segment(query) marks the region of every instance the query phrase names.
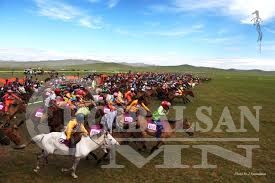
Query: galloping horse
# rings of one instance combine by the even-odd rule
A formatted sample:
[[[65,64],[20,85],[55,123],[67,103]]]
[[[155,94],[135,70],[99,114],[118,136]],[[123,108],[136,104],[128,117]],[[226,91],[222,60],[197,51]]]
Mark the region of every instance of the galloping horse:
[[[23,101],[15,100],[13,104],[9,106],[7,113],[6,113],[2,110],[0,110],[0,118],[4,119],[4,120],[7,124],[10,123],[11,120],[15,117],[17,113],[21,113],[26,112],[26,105]]]
[[[185,104],[190,102],[190,98],[189,100],[188,96],[195,97],[194,93],[192,92],[194,91],[188,90],[184,90],[182,94],[180,95],[175,94],[175,92],[170,92],[167,97],[166,100],[170,101],[171,102],[175,101],[175,99],[178,99],[176,98],[183,100],[181,101]]]
[[[177,129],[183,129],[189,136],[193,136],[194,135],[193,130],[189,121],[186,119],[183,120],[163,120],[161,121],[163,126],[163,129],[160,138],[151,150],[151,153],[155,151],[162,143],[165,143],[160,139],[165,138],[169,138],[173,135],[174,135]],[[152,122],[152,121],[151,117],[147,116],[147,117],[143,114],[142,114],[138,116],[138,124],[140,127],[141,133],[143,138],[147,137],[148,135],[151,136],[156,137],[156,130],[153,130],[148,128],[148,124]]]
[[[76,174],[76,169],[80,160],[81,159],[87,157],[89,153],[99,148],[100,147],[105,146],[107,146],[103,148],[109,148],[113,146],[114,145],[119,145],[119,143],[108,133],[103,132],[95,136],[84,137],[82,136],[81,140],[76,144],[76,148],[74,156],[73,154],[74,159],[72,168],[68,169],[62,168],[62,172],[72,171],[70,175],[74,178],[79,178]],[[35,136],[32,140],[37,143],[37,144],[41,149],[42,147],[42,154],[38,155],[36,168],[33,171],[38,172],[40,168],[40,161],[41,159],[47,162],[47,158],[49,154],[68,155],[73,155],[70,152],[69,147],[64,144],[60,144],[60,139],[62,135],[62,132],[51,132],[53,133],[46,134],[42,134]]]
[[[0,144],[5,145],[9,145],[11,140],[16,146],[13,147],[16,149],[20,149],[25,148],[26,145],[22,143],[22,139],[20,134],[18,130],[18,126],[19,128],[24,122],[25,121],[21,121],[18,125],[14,125],[13,127],[0,127]]]
[[[50,132],[60,132],[64,127],[64,109],[63,109],[58,106],[57,106],[55,102],[51,101],[51,105],[52,106],[48,107],[47,116],[48,114],[48,124]]]

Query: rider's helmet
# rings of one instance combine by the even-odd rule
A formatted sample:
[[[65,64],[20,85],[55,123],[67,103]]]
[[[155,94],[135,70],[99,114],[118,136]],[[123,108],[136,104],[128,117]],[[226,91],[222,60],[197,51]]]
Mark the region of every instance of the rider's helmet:
[[[84,122],[85,116],[83,113],[78,113],[76,116],[76,118],[77,122],[82,123]]]
[[[54,92],[56,95],[60,95],[61,93],[61,89],[60,88],[56,88]]]
[[[86,95],[84,94],[86,93],[82,90],[81,89],[77,90],[76,94],[82,96]]]
[[[162,101],[161,106],[166,110],[168,110],[170,108],[171,104],[170,102],[166,101]]]
[[[131,88],[131,92],[134,92],[136,90],[133,88]]]
[[[107,87],[103,87],[102,89],[102,93],[107,93]]]

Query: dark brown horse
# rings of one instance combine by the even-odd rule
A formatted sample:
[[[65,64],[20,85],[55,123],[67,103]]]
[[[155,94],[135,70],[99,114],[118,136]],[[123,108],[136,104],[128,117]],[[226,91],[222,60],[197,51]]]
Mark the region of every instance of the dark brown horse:
[[[25,144],[22,143],[22,138],[19,131],[18,132],[18,127],[20,127],[24,122],[25,121],[21,121],[18,125],[14,125],[11,127],[0,127],[0,144],[5,145],[9,145],[11,140],[16,146],[13,147],[16,149],[20,149],[25,148]]]
[[[50,101],[51,105],[52,106],[48,107],[47,116],[48,114],[48,124],[50,132],[59,132],[63,129],[64,125],[64,109],[63,109],[56,105],[57,104],[53,101]]]
[[[0,111],[0,116],[1,120],[5,121],[5,123],[9,124],[12,119],[17,115],[15,114],[22,113],[26,112],[26,108],[27,106],[23,101],[15,100],[13,104],[9,106],[9,108],[7,112],[5,113],[4,111]]]
[[[185,119],[183,120],[176,120],[178,121],[172,120],[164,120],[162,121],[163,129],[161,132],[160,139],[156,143],[151,150],[151,153],[155,151],[160,145],[164,143],[162,139],[164,138],[168,138],[172,137],[175,133],[177,129],[181,129],[186,130],[186,132],[189,136],[193,136],[194,134],[190,122]],[[154,130],[148,129],[148,122],[149,124],[151,120],[150,117],[145,117],[142,115],[141,114],[138,118],[138,125],[139,125],[141,130],[142,138],[145,138],[149,136],[156,137],[156,130]]]

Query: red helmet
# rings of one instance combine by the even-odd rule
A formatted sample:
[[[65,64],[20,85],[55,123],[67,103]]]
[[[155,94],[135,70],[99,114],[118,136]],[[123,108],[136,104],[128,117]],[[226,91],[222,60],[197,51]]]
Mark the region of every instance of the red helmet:
[[[61,91],[60,88],[56,88],[54,92],[55,92],[56,95],[60,95]]]
[[[77,90],[76,94],[79,95],[84,96],[85,94],[86,93],[82,90],[81,89]]]
[[[167,101],[162,101],[161,106],[165,108],[169,108],[171,105],[171,103]]]

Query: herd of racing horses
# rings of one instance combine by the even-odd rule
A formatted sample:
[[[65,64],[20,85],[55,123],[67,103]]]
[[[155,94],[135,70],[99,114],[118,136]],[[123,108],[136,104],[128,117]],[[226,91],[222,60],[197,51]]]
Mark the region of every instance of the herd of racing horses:
[[[210,80],[210,78],[196,77],[191,74],[173,73],[130,73],[104,74],[93,73],[83,77],[77,77],[68,79],[65,75],[51,74],[49,77],[42,81],[27,76],[22,84],[17,80],[7,83],[0,87],[1,92],[0,95],[1,99],[7,91],[11,92],[20,98],[14,99],[13,103],[6,109],[4,101],[0,103],[0,141],[1,145],[9,145],[11,140],[15,145],[14,147],[19,149],[27,147],[22,141],[20,133],[18,129],[26,120],[30,119],[33,124],[35,135],[39,135],[42,133],[39,129],[41,124],[47,124],[49,133],[62,133],[66,127],[67,122],[74,117],[76,113],[80,111],[86,115],[85,120],[85,127],[89,132],[95,129],[102,129],[110,134],[115,138],[120,139],[156,137],[156,129],[152,128],[152,112],[148,107],[153,100],[168,101],[173,104],[179,101],[187,105],[195,95],[192,90],[195,86]],[[191,136],[193,135],[190,122],[185,118],[177,120],[173,119],[162,120],[163,129],[161,132],[160,139],[156,140],[150,152],[154,152],[163,143],[162,139],[171,137],[175,132],[177,128],[184,129],[187,134]],[[137,148],[141,151],[147,149],[147,143],[143,140],[135,142]],[[129,114],[128,108],[134,100],[137,100],[135,115]],[[16,117],[19,113],[24,114],[24,118],[17,124],[11,125],[12,121],[16,121]],[[27,110],[29,105],[39,104],[31,110]],[[121,143],[130,143],[121,139]],[[93,157],[97,158],[96,154],[90,153]],[[108,153],[103,156],[106,157]]]

